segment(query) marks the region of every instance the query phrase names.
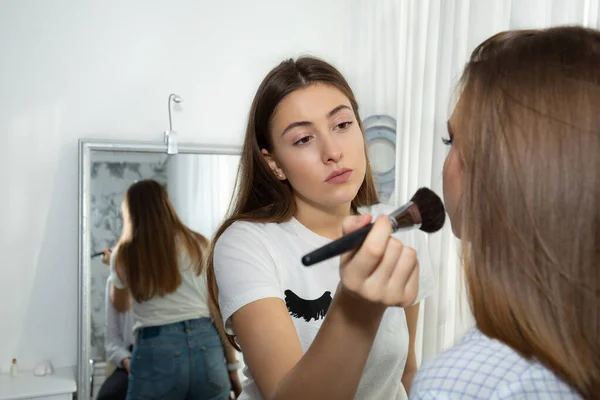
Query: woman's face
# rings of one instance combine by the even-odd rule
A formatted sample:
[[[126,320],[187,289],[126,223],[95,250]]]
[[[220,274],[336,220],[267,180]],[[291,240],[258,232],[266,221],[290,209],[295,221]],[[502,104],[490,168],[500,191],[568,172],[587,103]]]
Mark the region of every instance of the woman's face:
[[[355,197],[365,177],[366,161],[364,137],[349,100],[344,94],[334,87],[322,84],[314,84],[293,92],[282,100],[275,111],[271,127],[273,151],[270,155],[265,149],[263,153],[275,175],[281,180],[288,180],[294,190],[296,197],[315,206],[329,208],[349,204]]]
[[[446,210],[451,222],[452,230],[455,236],[460,238],[462,234],[462,225],[461,221],[462,215],[461,208],[463,168],[458,149],[455,147],[456,140],[461,140],[460,136],[463,131],[461,127],[461,117],[459,113],[460,101],[454,111],[448,123],[448,130],[449,138],[444,141],[451,147],[445,160],[443,168],[443,195]]]

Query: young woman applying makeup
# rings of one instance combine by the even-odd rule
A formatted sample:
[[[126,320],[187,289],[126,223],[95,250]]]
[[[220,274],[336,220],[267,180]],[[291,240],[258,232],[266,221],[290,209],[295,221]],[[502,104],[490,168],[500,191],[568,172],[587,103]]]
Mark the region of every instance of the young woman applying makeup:
[[[228,334],[232,344],[241,348],[247,367],[245,373],[248,379],[239,399],[328,399],[352,399],[387,400],[404,398],[416,368],[414,345],[418,308],[416,304],[431,292],[435,285],[423,232],[409,231],[392,234],[388,218],[376,218],[374,227],[359,250],[309,267],[301,265],[302,255],[371,222],[371,218],[391,212],[393,208],[378,204],[356,100],[346,81],[334,67],[318,59],[305,57],[283,62],[269,73],[260,85],[251,107],[238,176],[238,188],[229,217],[216,233],[209,261],[208,277],[211,299],[220,306],[222,331]]]
[[[449,122],[450,150],[444,165],[444,199],[454,234],[461,239],[466,285],[477,327],[463,338],[463,342],[424,364],[417,374],[411,393],[412,399],[600,399],[600,31],[576,27],[560,27],[544,30],[507,31],[491,37],[476,48],[463,74],[459,100]]]

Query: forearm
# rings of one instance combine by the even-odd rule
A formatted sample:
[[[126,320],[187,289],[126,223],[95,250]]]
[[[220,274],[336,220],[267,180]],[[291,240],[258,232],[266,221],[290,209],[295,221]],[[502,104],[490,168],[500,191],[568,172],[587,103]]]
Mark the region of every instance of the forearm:
[[[127,289],[120,289],[111,284],[110,293],[110,299],[111,303],[116,310],[121,313],[127,312],[131,307],[132,302],[131,297]]]
[[[108,284],[106,294],[107,297],[105,301],[106,313],[105,351],[108,360],[112,361],[116,366],[120,366],[123,359],[131,356],[124,338],[124,327],[120,317],[110,302],[110,284]]]
[[[218,332],[222,345],[226,358],[227,362],[232,364],[237,362],[237,353],[235,349],[229,342],[226,336],[224,331],[225,329],[219,313],[214,303],[209,300],[208,305],[209,311],[214,324]]]
[[[406,365],[402,376],[401,381],[407,393],[410,393],[412,382],[417,371],[416,356],[414,351],[410,351],[408,356]]]
[[[402,383],[407,393],[409,393],[414,376],[417,370],[416,349],[415,350],[416,342],[416,334],[418,322],[418,317],[420,305],[416,304],[405,309],[405,311],[409,333],[409,348],[406,362],[402,378]]]
[[[132,358],[131,357],[131,353],[127,352],[123,352],[118,355],[117,360],[115,363],[116,366],[122,368],[124,367],[124,360]]]
[[[410,394],[411,386],[412,386],[412,382],[416,373],[416,371],[411,371],[413,372],[405,372],[402,378],[402,383],[407,394]]]
[[[131,357],[131,354],[123,345],[114,343],[108,343],[105,347],[107,354],[107,359],[115,363],[116,366],[121,366],[122,360],[126,358]]]
[[[227,363],[232,364],[238,363],[237,362],[237,352],[229,342],[225,340],[224,342],[222,339],[222,343],[227,362]]]
[[[368,305],[342,291],[338,291],[328,311],[327,316],[313,342],[307,352],[291,371],[280,381],[271,399],[325,399],[329,400],[353,398],[355,394],[382,317],[385,310],[382,306]]]

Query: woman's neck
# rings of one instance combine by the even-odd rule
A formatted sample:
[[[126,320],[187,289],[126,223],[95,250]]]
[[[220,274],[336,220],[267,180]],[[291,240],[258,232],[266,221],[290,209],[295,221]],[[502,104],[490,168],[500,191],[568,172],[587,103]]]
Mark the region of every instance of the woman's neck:
[[[342,226],[344,218],[352,214],[351,203],[341,205],[332,207],[327,207],[317,206],[297,198],[296,201],[296,207],[295,218],[306,227],[318,235],[332,239],[336,239],[342,236]]]

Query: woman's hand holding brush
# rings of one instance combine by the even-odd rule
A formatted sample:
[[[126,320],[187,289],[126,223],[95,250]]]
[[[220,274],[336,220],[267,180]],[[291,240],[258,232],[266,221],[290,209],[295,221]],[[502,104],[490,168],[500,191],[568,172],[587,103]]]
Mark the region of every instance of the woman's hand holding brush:
[[[346,291],[353,296],[384,307],[393,306],[407,307],[413,304],[418,294],[419,276],[419,267],[415,250],[408,246],[404,246],[402,242],[391,236],[392,230],[392,225],[389,218],[385,216],[379,216],[361,246],[356,250],[342,254],[340,264],[341,290]],[[343,226],[343,235],[362,228],[371,222],[371,215],[362,215],[347,217]]]

